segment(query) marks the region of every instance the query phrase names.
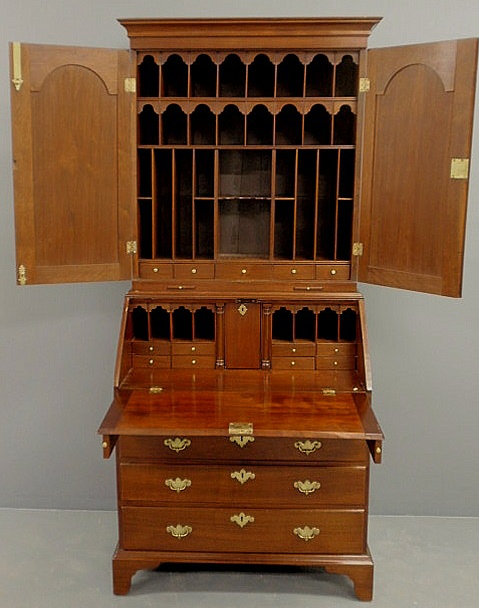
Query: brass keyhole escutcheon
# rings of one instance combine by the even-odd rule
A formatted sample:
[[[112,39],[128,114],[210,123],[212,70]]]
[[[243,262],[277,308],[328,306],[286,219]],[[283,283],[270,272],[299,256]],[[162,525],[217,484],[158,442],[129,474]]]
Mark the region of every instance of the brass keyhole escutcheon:
[[[245,316],[248,310],[245,304],[241,304],[237,309],[240,314],[240,315]]]

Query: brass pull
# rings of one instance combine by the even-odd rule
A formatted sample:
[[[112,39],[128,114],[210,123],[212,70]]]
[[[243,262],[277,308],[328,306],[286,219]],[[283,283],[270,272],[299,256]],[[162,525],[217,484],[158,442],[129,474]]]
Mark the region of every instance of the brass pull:
[[[298,441],[294,443],[294,447],[304,454],[308,455],[314,452],[322,447],[321,442],[317,441],[305,440],[307,441]]]
[[[307,541],[314,539],[315,537],[319,535],[320,531],[318,528],[314,527],[305,526],[304,528],[297,527],[292,532],[302,540]]]
[[[312,494],[317,490],[319,490],[321,486],[320,482],[307,480],[302,481],[298,480],[299,481],[294,482],[293,486],[300,492],[306,495]]]
[[[250,480],[254,480],[255,479],[255,475],[253,472],[247,471],[244,468],[239,471],[235,471],[231,473],[231,477],[232,479],[236,479],[239,483],[243,485],[245,483]]]
[[[184,438],[182,439],[178,437],[174,438],[169,438],[164,440],[164,445],[173,451],[178,453],[183,450],[187,449],[191,444],[191,440]]]
[[[244,512],[230,516],[230,520],[232,523],[236,523],[239,527],[243,528],[249,523],[250,523],[254,522],[254,517],[246,514]]]
[[[175,525],[177,526],[170,525],[166,527],[166,531],[174,537],[178,539],[182,539],[189,535],[192,531],[192,526],[184,526],[180,524]]]
[[[173,491],[179,493],[184,490],[191,486],[192,483],[190,479],[182,479],[178,477],[175,479],[166,479],[164,484]]]

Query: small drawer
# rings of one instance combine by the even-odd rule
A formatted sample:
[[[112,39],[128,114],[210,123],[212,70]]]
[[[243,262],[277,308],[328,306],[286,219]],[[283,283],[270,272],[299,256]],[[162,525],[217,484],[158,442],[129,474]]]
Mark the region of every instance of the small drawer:
[[[172,365],[173,369],[184,368],[214,369],[216,361],[215,357],[210,355],[202,356],[193,355],[172,355]]]
[[[336,357],[316,357],[316,370],[352,370],[356,368],[356,357],[352,356]]]
[[[133,355],[133,367],[146,368],[171,368],[171,358],[168,356],[159,356],[151,355],[153,356],[143,355]]]
[[[166,263],[144,262],[145,261],[139,263],[139,272],[140,278],[149,279],[151,280],[167,278],[173,278],[173,265],[170,263]]]
[[[272,342],[272,357],[292,357],[315,356],[315,343],[286,343]]]
[[[330,280],[349,280],[350,276],[350,268],[349,264],[329,264],[325,265],[316,265],[316,278],[323,281]]]
[[[319,356],[328,356],[332,357],[343,356],[355,356],[357,353],[357,347],[356,343],[340,343],[336,342],[328,343],[319,343],[319,341],[316,345],[316,354]]]
[[[295,357],[289,356],[291,357],[274,357],[272,360],[272,369],[287,369],[292,370],[296,369],[301,370],[315,370],[315,361],[314,357],[300,357],[302,356]]]
[[[241,504],[227,508],[124,507],[119,510],[122,524],[122,548],[128,550],[144,550],[224,552],[339,554],[359,554],[365,552],[365,511],[360,509],[272,509],[248,508]]]
[[[295,265],[295,264],[284,265],[276,264],[273,267],[273,278],[281,280],[311,280],[315,278],[315,268],[313,264],[306,265],[302,264]]]
[[[212,279],[215,275],[215,270],[214,263],[200,263],[180,264],[176,263],[174,267],[174,277],[180,279]]]
[[[251,264],[246,262],[242,263],[234,262],[228,263],[218,263],[216,267],[216,278],[226,280],[268,280],[272,278],[272,268],[270,264]]]
[[[178,342],[176,341],[172,343],[172,351],[173,355],[190,355],[194,356],[203,355],[215,355],[215,342]]]
[[[131,341],[131,350],[133,354],[143,355],[170,355],[171,346],[169,342],[163,341]]]

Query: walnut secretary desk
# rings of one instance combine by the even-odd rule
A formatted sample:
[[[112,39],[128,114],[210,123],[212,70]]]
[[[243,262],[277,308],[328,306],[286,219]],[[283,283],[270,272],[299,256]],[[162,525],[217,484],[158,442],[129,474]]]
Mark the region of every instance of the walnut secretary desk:
[[[378,18],[329,18],[321,19],[121,19],[130,39],[130,50],[93,49],[11,43],[11,57],[15,203],[18,284],[131,279],[131,288],[125,298],[115,372],[113,401],[99,429],[105,458],[117,452],[119,542],[113,558],[113,592],[127,594],[135,571],[168,562],[318,566],[351,577],[358,599],[373,598],[373,562],[367,545],[369,461],[381,462],[383,436],[372,408],[372,387],[364,302],[356,281],[459,297],[460,293],[477,50],[475,39],[367,51],[367,39]]]

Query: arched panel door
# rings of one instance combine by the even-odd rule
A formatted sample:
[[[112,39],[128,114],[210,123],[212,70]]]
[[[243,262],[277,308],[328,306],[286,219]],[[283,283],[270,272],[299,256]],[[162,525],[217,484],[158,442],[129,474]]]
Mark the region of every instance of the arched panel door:
[[[370,90],[365,93],[365,135],[363,145],[363,164],[361,210],[361,240],[364,248],[359,271],[359,281],[456,297],[461,295],[462,269],[468,181],[467,167],[471,143],[477,57],[477,39],[447,42],[372,50],[368,54],[368,71]]]
[[[19,283],[47,283],[115,280],[131,278],[131,261],[126,250],[126,242],[135,239],[135,225],[132,206],[135,201],[133,107],[135,95],[126,91],[124,83],[130,69],[130,57],[127,51],[13,44],[12,52],[12,94],[14,181],[18,275]]]

